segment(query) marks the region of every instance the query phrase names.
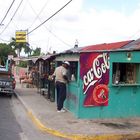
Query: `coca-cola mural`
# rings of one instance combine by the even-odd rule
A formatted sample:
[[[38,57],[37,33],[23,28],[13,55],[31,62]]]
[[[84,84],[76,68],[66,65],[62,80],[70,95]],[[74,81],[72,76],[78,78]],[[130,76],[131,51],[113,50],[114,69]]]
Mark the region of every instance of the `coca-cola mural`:
[[[108,95],[109,89],[108,91],[109,75],[109,54],[107,53],[82,53],[80,56],[80,77],[83,81],[83,94],[85,94],[84,105],[85,106],[107,106],[108,104]]]

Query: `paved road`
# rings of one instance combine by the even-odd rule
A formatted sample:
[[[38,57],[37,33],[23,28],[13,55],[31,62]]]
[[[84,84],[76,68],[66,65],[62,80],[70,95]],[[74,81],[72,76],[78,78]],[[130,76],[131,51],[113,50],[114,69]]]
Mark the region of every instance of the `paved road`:
[[[11,105],[12,103],[10,98],[5,96],[5,97],[0,95],[0,140],[21,140],[20,135],[22,132],[21,128],[17,121],[16,120],[16,119],[12,110]]]
[[[20,135],[22,139],[23,140],[65,140],[64,138],[56,137],[45,132],[40,131],[34,124],[31,120],[29,116],[28,116],[26,111],[24,107],[21,103],[17,98],[13,97],[12,99],[13,105],[13,111],[16,117],[16,118],[20,125],[23,131]]]
[[[0,140],[48,140],[46,139],[53,140],[65,140],[62,138],[53,136],[49,134],[41,132],[40,130],[36,128],[36,127],[32,122],[26,112],[23,106],[16,97],[13,96],[12,99],[6,96],[1,96],[0,94]]]

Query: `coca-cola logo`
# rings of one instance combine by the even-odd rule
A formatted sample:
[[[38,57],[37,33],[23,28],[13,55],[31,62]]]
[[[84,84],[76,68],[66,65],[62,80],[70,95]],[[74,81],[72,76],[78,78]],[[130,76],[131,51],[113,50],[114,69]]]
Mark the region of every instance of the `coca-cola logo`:
[[[83,76],[84,90],[84,94],[86,94],[89,88],[92,86],[98,81],[102,78],[103,74],[104,74],[108,71],[106,70],[109,70],[110,65],[109,64],[109,55],[108,57],[107,53],[102,53],[104,54],[100,54],[93,60],[91,68],[89,68],[89,69],[85,75]]]
[[[108,93],[109,91],[107,85],[103,84],[99,84],[101,85],[96,86],[93,91],[93,95],[92,93],[93,97],[93,99],[96,103],[100,104],[104,104],[108,102]]]

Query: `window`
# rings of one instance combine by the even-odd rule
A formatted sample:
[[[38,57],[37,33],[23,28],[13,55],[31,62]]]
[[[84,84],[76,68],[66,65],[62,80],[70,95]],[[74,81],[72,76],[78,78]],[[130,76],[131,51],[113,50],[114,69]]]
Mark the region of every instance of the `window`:
[[[139,80],[140,74],[140,64],[134,63],[113,63],[113,75],[112,80],[113,78],[113,84],[136,84],[140,83],[140,78]]]
[[[70,80],[72,81],[76,81],[77,80],[77,76],[78,66],[78,62],[74,61],[70,61]]]

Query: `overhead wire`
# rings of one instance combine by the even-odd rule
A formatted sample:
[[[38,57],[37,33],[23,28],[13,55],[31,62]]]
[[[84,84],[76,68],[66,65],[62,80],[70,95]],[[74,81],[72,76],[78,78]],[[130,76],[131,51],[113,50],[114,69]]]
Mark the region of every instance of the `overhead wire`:
[[[43,22],[36,27],[34,29],[27,33],[28,36],[30,34],[41,26],[43,25],[49,20],[62,10],[71,2],[73,1],[71,0],[69,1],[63,6],[52,15]],[[18,10],[21,5],[23,1],[24,0],[21,0],[21,1],[16,10],[11,19],[7,25],[4,29],[0,34],[1,35],[7,28],[13,19]],[[70,46],[70,45],[66,43],[61,39],[59,38],[53,33],[49,30],[49,32],[53,34],[56,38],[65,44],[69,46]],[[4,40],[0,38],[0,39],[4,41]],[[48,30],[48,29],[47,28],[47,30]]]
[[[131,39],[135,36],[140,32],[140,29],[138,30],[133,34],[128,38]]]
[[[16,27],[16,29],[19,29],[20,28],[20,25],[18,24],[20,20],[20,22],[23,15],[23,13],[24,12],[27,5],[27,2],[28,0],[24,1],[24,5],[22,5],[22,8],[19,14],[18,14],[19,15],[19,18],[17,19],[16,24],[15,24],[16,26],[15,27]],[[17,26],[18,25],[18,26]]]
[[[24,0],[21,0],[17,8],[16,9],[16,10],[13,15],[9,22],[8,23],[6,27],[5,25],[5,27],[1,33],[0,32],[0,36],[7,28],[13,19],[21,5],[23,1]]]
[[[28,26],[28,29],[31,28],[35,22],[39,17],[43,11],[44,9],[47,5],[49,1],[50,0],[48,0],[41,9],[39,13],[37,14],[33,8],[30,2],[28,1],[29,4],[32,10],[35,14],[36,16],[31,25],[30,26],[29,28]]]
[[[17,23],[15,23],[14,19],[12,22],[16,29],[18,29]]]
[[[73,1],[71,0],[68,2],[58,10],[52,15],[43,22],[33,29],[27,33],[29,35],[30,34],[44,24],[57,14],[62,10],[69,4],[71,4],[69,3]]]
[[[5,20],[9,12],[13,5],[15,1],[16,0],[13,0],[11,4],[10,5],[10,6],[7,11],[5,15],[0,23],[0,25],[2,25],[4,20]]]
[[[59,37],[46,27],[47,30],[56,38],[64,44],[70,47],[72,46],[64,41]]]
[[[70,47],[72,45],[70,45],[64,41],[59,37],[55,34],[49,29],[44,25],[44,26],[49,33],[50,33],[56,38],[64,44]],[[31,4],[32,3],[29,3],[31,7],[31,8],[36,15],[36,17],[34,21],[34,23],[36,19],[37,20],[38,18],[41,23],[41,18],[39,16],[43,10],[45,8],[43,7],[39,13],[39,14],[36,13]],[[31,27],[30,25],[29,29]]]

